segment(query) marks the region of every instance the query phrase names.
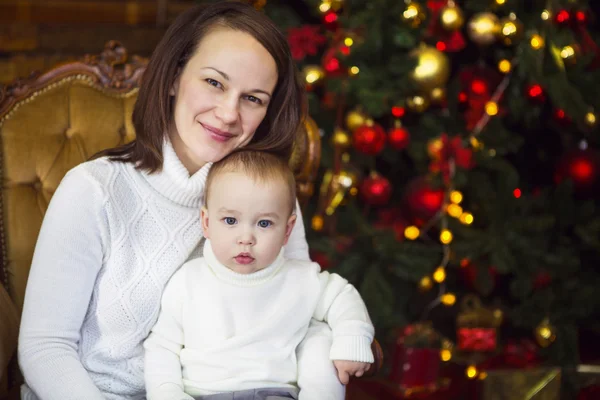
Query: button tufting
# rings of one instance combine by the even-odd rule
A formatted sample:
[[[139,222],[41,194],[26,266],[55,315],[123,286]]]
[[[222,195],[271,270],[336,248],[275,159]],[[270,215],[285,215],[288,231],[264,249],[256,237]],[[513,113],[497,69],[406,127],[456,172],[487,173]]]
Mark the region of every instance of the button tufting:
[[[65,135],[67,139],[71,139],[75,134],[76,133],[75,130],[70,127],[69,127],[65,130],[64,135]]]
[[[42,188],[42,182],[39,180],[35,180],[32,185],[33,187],[36,191],[40,191]]]

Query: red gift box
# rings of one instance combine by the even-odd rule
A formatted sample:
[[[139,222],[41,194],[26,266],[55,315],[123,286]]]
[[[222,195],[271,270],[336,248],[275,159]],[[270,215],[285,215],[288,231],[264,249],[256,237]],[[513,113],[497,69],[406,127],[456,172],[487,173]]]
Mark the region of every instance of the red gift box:
[[[404,360],[402,367],[403,372],[400,381],[400,387],[413,389],[437,384],[439,376],[440,360],[439,350],[427,348],[406,348]]]
[[[457,329],[457,343],[460,350],[465,351],[469,351],[490,352],[495,350],[497,345],[497,336],[496,328],[470,328],[465,327]]]

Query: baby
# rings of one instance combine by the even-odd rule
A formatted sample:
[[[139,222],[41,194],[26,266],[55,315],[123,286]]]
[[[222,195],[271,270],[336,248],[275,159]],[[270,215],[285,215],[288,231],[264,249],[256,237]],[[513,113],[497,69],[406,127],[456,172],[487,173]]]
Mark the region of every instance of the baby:
[[[296,352],[308,329],[312,318],[329,323],[333,333],[333,343],[329,354],[341,382],[346,384],[352,375],[361,376],[374,360],[371,348],[374,332],[365,305],[355,288],[338,275],[320,271],[319,264],[283,258],[283,249],[295,223],[295,179],[286,161],[268,153],[238,150],[211,167],[206,183],[205,205],[201,212],[204,235],[204,257],[190,260],[175,273],[165,288],[159,318],[144,346],[146,351],[145,372],[148,400],[167,399],[171,400],[194,399],[326,399],[330,389],[321,383],[316,387],[299,387]],[[335,381],[330,385],[340,385],[333,373]]]

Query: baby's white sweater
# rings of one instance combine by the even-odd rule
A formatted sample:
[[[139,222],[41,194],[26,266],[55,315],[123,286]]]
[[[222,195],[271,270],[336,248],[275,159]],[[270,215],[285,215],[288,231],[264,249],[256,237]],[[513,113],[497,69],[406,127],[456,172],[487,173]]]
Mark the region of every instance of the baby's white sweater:
[[[193,400],[195,396],[260,388],[293,388],[297,381],[296,348],[306,334],[311,318],[328,322],[333,332],[333,343],[330,353],[330,359],[374,362],[371,347],[374,331],[365,306],[357,290],[339,275],[321,271],[317,264],[298,260],[286,260],[281,252],[276,260],[267,268],[251,274],[239,274],[222,265],[216,258],[208,239],[204,246],[204,257],[187,262],[172,278],[165,288],[159,318],[144,346],[146,350],[145,370],[148,400]]]
[[[202,228],[199,216],[209,164],[190,177],[188,172],[177,157],[170,143],[166,142],[164,148],[164,164],[161,172],[149,175],[134,169],[132,165],[100,159],[81,164],[67,174],[54,195],[45,216],[36,247],[26,292],[19,341],[19,362],[28,386],[44,400],[64,400],[145,399],[143,343],[157,319],[163,289],[174,272],[189,259],[201,255]],[[309,260],[302,220],[300,216],[286,248],[286,256]],[[23,399],[32,399],[36,396],[26,388]]]

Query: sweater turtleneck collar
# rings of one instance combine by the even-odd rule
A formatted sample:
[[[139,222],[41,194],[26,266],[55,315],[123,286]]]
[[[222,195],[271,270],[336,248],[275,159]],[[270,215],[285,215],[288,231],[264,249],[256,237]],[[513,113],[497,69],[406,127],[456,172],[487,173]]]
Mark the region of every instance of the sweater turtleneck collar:
[[[248,274],[240,274],[228,268],[218,261],[212,249],[212,245],[208,239],[204,242],[204,257],[207,264],[216,277],[225,282],[238,286],[253,286],[261,284],[269,280],[276,275],[283,265],[285,261],[282,248],[277,257],[270,265],[258,271]]]
[[[169,199],[184,206],[200,208],[204,197],[206,178],[212,164],[207,162],[204,166],[191,176],[186,168],[179,159],[171,143],[170,139],[166,138],[163,143],[163,165],[161,170],[151,174],[142,172],[146,179],[157,191]]]

